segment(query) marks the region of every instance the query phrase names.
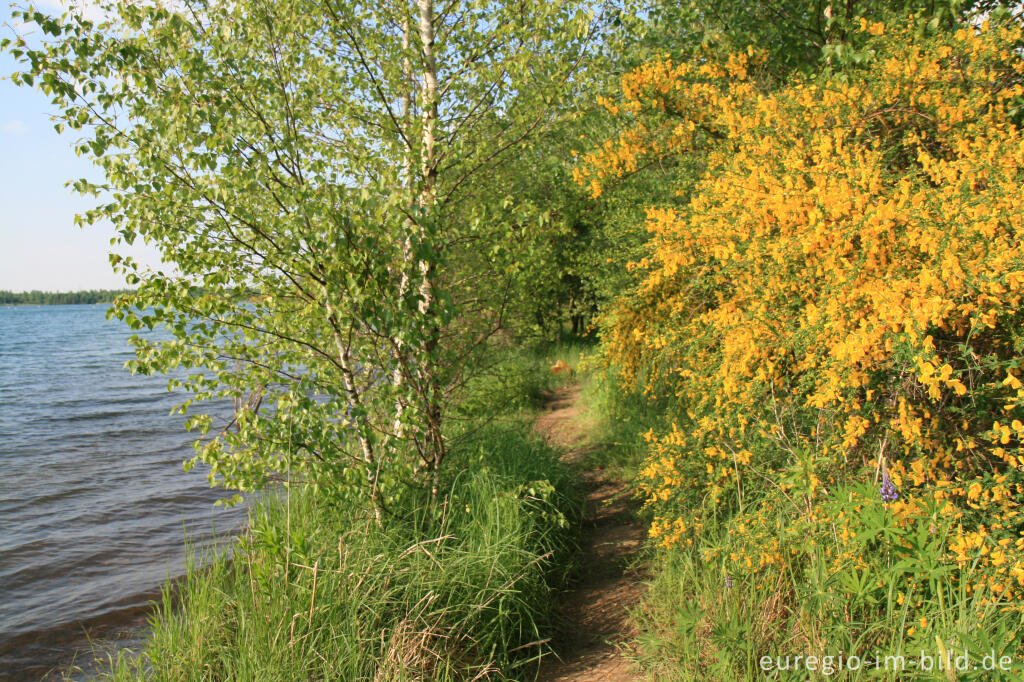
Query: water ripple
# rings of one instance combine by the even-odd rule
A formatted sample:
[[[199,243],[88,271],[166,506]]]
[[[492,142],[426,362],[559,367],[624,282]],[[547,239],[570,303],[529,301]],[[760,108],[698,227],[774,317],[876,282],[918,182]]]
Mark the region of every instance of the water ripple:
[[[97,633],[131,626],[164,580],[181,575],[185,561],[184,530],[197,542],[209,538],[215,521],[218,532],[239,526],[245,509],[217,510],[211,504],[226,493],[207,489],[205,472],[182,473],[181,462],[194,455],[180,415],[169,415],[178,398],[166,392],[167,377],[131,375],[122,367],[132,355],[125,326],[105,320],[103,306],[28,306],[0,308],[0,466],[5,474],[0,490],[0,679],[37,679],[89,644],[81,635],[83,627]]]

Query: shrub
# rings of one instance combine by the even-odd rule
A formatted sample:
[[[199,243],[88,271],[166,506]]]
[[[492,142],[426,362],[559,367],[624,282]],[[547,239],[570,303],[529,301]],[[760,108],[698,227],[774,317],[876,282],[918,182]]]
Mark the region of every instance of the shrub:
[[[905,605],[949,604],[951,589],[973,606],[946,619],[946,632],[965,633],[978,624],[959,620],[1019,608],[1024,594],[1024,412],[1022,298],[1024,291],[1024,137],[1018,124],[1023,92],[1020,26],[990,23],[939,35],[862,21],[865,64],[767,92],[760,89],[754,50],[721,61],[655,62],[624,76],[622,102],[607,105],[628,123],[626,133],[588,156],[576,176],[599,194],[602,183],[658,157],[700,151],[705,171],[684,205],[648,208],[649,256],[634,264],[638,282],[605,319],[606,356],[625,377],[653,391],[664,386],[674,401],[670,428],[648,432],[649,450],[639,483],[653,516],[650,534],[662,547],[690,552],[751,589],[775,590],[789,606],[811,609],[848,633],[850,646],[873,646],[885,638],[872,621],[932,639],[940,624],[922,615],[896,625],[887,617]],[[806,627],[801,641],[815,640]]]

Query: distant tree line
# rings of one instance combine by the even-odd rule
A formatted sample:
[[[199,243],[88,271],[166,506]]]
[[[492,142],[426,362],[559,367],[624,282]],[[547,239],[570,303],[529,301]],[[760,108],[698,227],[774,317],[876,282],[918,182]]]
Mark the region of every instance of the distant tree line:
[[[72,292],[46,292],[35,290],[28,292],[14,292],[0,289],[0,304],[60,305],[77,304],[112,303],[117,296],[130,292],[130,290],[113,290],[100,289]]]

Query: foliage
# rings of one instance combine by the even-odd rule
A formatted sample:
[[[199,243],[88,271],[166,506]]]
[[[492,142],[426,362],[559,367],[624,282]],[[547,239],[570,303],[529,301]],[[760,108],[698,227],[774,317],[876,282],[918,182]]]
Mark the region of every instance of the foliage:
[[[126,290],[90,290],[70,292],[44,292],[37,290],[25,292],[15,292],[0,290],[0,304],[29,305],[57,305],[80,304],[111,303],[119,296],[130,293]]]
[[[651,537],[666,548],[693,552],[750,589],[769,590],[780,584],[787,610],[809,597],[826,626],[842,623],[856,648],[882,644],[883,630],[870,624],[887,598],[948,606],[952,590],[978,619],[1018,606],[1024,591],[1024,474],[1021,302],[1024,280],[1021,186],[1024,137],[1015,122],[1024,94],[1019,25],[1000,22],[946,32],[920,31],[915,24],[886,25],[864,19],[859,26],[866,57],[861,64],[766,92],[758,73],[766,57],[755,51],[693,62],[651,61],[623,77],[623,98],[606,106],[625,120],[624,132],[584,158],[577,179],[599,195],[605,185],[649,160],[698,153],[707,166],[684,206],[652,206],[647,211],[648,255],[634,264],[638,284],[608,315],[605,337],[608,358],[628,380],[677,402],[669,429],[648,432],[649,454],[639,484],[654,515]],[[925,639],[954,633],[966,644],[971,623],[962,612],[943,621],[908,619],[905,633]],[[881,500],[877,489],[891,477],[899,499]]]
[[[187,581],[182,618],[166,602],[144,662],[119,661],[118,675],[249,677],[256,670],[280,670],[282,677],[440,679],[509,674],[537,652],[576,511],[563,470],[523,430],[489,423],[497,412],[529,410],[554,380],[546,359],[579,361],[580,344],[553,344],[544,358],[515,350],[517,335],[557,340],[599,327],[609,373],[588,390],[618,461],[598,461],[636,474],[659,553],[652,595],[641,613],[648,665],[668,678],[755,678],[759,655],[788,650],[917,653],[934,646],[1020,655],[1024,593],[1024,199],[1024,32],[1001,1],[853,0],[835,5],[784,0],[619,4],[595,18],[590,0],[445,3],[223,3],[201,0],[183,8],[117,3],[106,7],[109,24],[23,11],[45,36],[3,43],[27,68],[14,79],[41,87],[59,107],[58,126],[85,131],[76,148],[105,170],[104,182],[75,184],[103,201],[81,221],[112,220],[123,242],[151,240],[175,268],[154,272],[114,255],[112,262],[137,289],[118,298],[112,313],[136,328],[167,326],[171,342],[137,341],[136,371],[191,370],[179,381],[213,481],[247,491],[281,479],[311,486],[256,513],[234,564],[222,558]],[[225,426],[196,411],[203,400],[234,399],[235,417]],[[389,523],[362,525],[367,507]],[[621,95],[606,84],[622,68]]]
[[[519,338],[556,340],[566,324],[579,334],[592,320],[595,302],[593,292],[587,288],[588,272],[580,257],[586,253],[590,234],[595,226],[591,215],[594,203],[572,180],[570,173],[573,160],[569,150],[571,143],[578,135],[579,115],[570,111],[558,125],[553,125],[522,148],[513,163],[507,164],[499,184],[506,194],[501,211],[492,219],[509,221],[520,244],[516,261],[508,265],[514,273],[505,320],[506,329],[515,331]]]
[[[861,19],[878,22],[918,13],[917,26],[920,31],[944,30],[967,22],[979,8],[991,12],[999,3],[952,2],[941,3],[900,0],[857,0],[836,4],[780,0],[663,2],[657,1],[621,4],[603,40],[603,78],[595,78],[577,102],[578,114],[569,121],[569,134],[541,141],[549,155],[563,160],[566,148],[573,157],[587,153],[596,139],[610,145],[624,124],[615,106],[602,107],[614,101],[619,76],[644,64],[670,58],[676,63],[698,64],[717,61],[720,56],[757,46],[759,63],[752,75],[761,90],[776,87],[794,73],[816,74],[860,64],[873,56],[864,32],[859,31]],[[653,205],[686,206],[693,185],[704,172],[703,155],[665,152],[637,159],[637,163],[601,180],[599,195],[572,199],[583,220],[573,220],[575,234],[552,245],[555,252],[543,255],[535,272],[545,273],[551,263],[567,263],[571,296],[588,302],[596,315],[606,310],[631,283],[625,265],[643,258],[643,232],[634,228],[644,220],[644,208]],[[540,178],[529,177],[523,194],[536,197],[530,188],[541,188],[556,197],[556,214],[568,192],[559,184],[552,193],[547,171]],[[538,291],[551,292],[540,301],[556,300],[560,290],[541,281]],[[562,166],[555,166],[553,176],[562,173]],[[537,164],[537,168],[550,169],[550,164]]]
[[[502,328],[522,241],[516,238],[516,222],[501,216],[507,197],[491,180],[530,136],[554,121],[564,86],[586,55],[596,26],[588,5],[580,2],[482,3],[339,3],[335,2],[221,3],[202,0],[184,5],[105,3],[99,25],[72,11],[57,19],[30,8],[15,15],[38,33],[3,43],[26,67],[14,80],[41,88],[59,108],[56,127],[82,131],[75,148],[104,170],[103,182],[75,182],[76,189],[103,199],[82,221],[111,220],[124,244],[142,238],[158,247],[169,269],[154,271],[115,254],[111,262],[137,290],[118,299],[112,313],[135,328],[165,326],[174,338],[163,343],[137,338],[137,372],[191,369],[187,379],[170,383],[190,392],[182,407],[201,436],[197,458],[211,465],[211,480],[237,490],[255,490],[288,470],[340,495],[371,502],[377,514],[412,476],[438,493],[441,466],[449,448],[442,423],[493,334]],[[200,408],[203,400],[234,399],[237,410],[229,424],[215,424]]]
[[[318,494],[312,487],[294,482],[264,496],[251,511],[248,533],[238,539],[232,553],[204,561],[199,556],[178,588],[169,585],[153,618],[153,630],[138,657],[125,652],[109,662],[109,678],[120,680],[279,679],[409,680],[518,679],[532,675],[555,617],[555,592],[563,587],[576,558],[575,538],[582,507],[569,471],[532,431],[528,405],[508,403],[510,393],[494,392],[495,382],[481,378],[468,391],[473,398],[462,409],[480,408],[501,418],[483,427],[471,420],[472,437],[454,438],[453,465],[447,471],[440,514],[429,506],[426,491],[408,487],[383,528],[360,516],[359,511]],[[547,379],[546,356],[522,350],[504,355],[501,367],[521,370],[524,386]],[[452,419],[448,428],[463,429],[461,421]]]
[[[644,3],[644,12],[623,15],[624,28],[613,42],[621,64],[629,70],[653,59],[669,57],[677,61],[693,61],[709,51],[719,56],[740,51],[753,44],[766,55],[766,77],[778,82],[795,73],[809,74],[852,63],[859,63],[870,54],[863,50],[858,31],[861,20],[888,23],[916,15],[921,28],[949,30],[983,13],[988,13],[1015,6],[1009,0],[957,0],[942,2],[927,0],[847,0],[840,2],[793,0],[695,0],[676,1],[650,0]]]

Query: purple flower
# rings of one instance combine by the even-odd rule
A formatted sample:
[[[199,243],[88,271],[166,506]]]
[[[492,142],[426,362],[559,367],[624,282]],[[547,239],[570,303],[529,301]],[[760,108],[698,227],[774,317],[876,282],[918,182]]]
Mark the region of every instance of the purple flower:
[[[725,578],[725,587],[728,588],[733,588],[734,586],[733,580],[732,580],[730,576],[726,575]]]
[[[883,502],[894,502],[900,497],[897,489],[890,478],[886,468],[883,463],[882,470],[882,483],[880,489],[880,495]]]

